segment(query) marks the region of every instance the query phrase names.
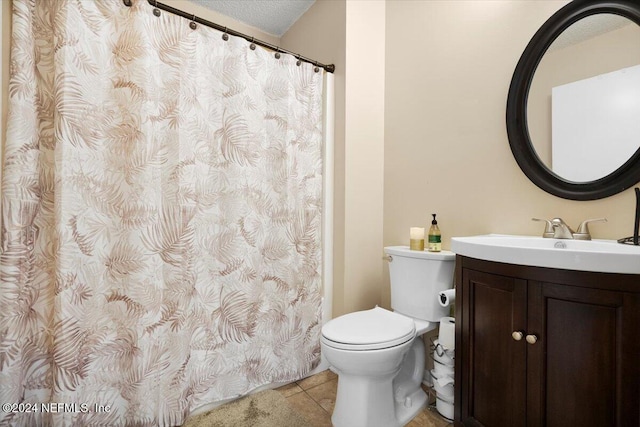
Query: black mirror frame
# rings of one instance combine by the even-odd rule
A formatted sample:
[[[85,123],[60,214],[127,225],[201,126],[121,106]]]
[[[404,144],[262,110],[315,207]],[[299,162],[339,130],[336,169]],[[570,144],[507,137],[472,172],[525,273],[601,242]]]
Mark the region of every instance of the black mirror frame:
[[[626,162],[619,168],[610,174],[598,180],[582,183],[578,183],[565,180],[546,167],[537,155],[531,141],[527,121],[527,103],[530,86],[537,67],[546,51],[556,38],[568,27],[577,21],[588,16],[601,13],[610,13],[626,17],[640,26],[640,3],[636,0],[574,0],[559,10],[545,22],[535,34],[524,51],[515,69],[508,93],[506,115],[507,132],[511,150],[520,168],[533,183],[548,193],[570,200],[593,200],[608,197],[628,189],[640,181],[640,149]]]

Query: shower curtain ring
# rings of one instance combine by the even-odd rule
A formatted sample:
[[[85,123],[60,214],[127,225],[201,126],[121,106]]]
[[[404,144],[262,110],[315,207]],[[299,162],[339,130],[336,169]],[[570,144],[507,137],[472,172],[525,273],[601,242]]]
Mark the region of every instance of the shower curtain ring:
[[[251,50],[255,50],[256,49],[256,45],[254,43],[254,37],[251,37],[251,41],[250,48]]]
[[[197,25],[195,21],[196,20],[196,16],[194,13],[192,20],[189,25],[192,30],[195,30],[197,27]]]
[[[319,72],[318,62],[316,61],[315,60],[314,65],[315,65],[314,72],[317,72],[315,73]]]
[[[281,55],[279,51],[279,49],[280,48],[276,47],[276,51],[275,56],[276,59],[280,59]]]
[[[299,66],[303,63],[302,62],[300,58],[300,55],[297,55],[296,58],[297,58],[296,65]]]
[[[161,13],[160,11],[157,7],[157,0],[154,0],[154,7],[153,14],[157,17],[159,17]]]
[[[229,37],[229,35],[227,33],[227,27],[224,27],[224,32],[222,36],[222,38],[224,41],[228,41]]]

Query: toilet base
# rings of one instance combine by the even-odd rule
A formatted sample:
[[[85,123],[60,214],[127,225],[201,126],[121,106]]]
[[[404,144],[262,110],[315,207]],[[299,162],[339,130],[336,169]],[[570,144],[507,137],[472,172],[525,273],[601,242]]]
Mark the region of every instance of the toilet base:
[[[401,427],[407,424],[426,407],[428,398],[420,386],[424,368],[424,344],[421,337],[417,337],[412,342],[408,351],[395,367],[386,371],[382,369],[374,369],[375,375],[368,371],[366,376],[363,372],[355,374],[338,371],[338,383],[335,408],[333,412],[332,421],[334,427]],[[373,360],[369,357],[368,366],[373,365]]]
[[[407,354],[401,370],[394,380],[396,417],[401,427],[406,424],[425,408],[428,402],[428,397],[421,387],[425,363],[425,347],[422,337],[418,335],[415,339],[410,350]]]
[[[399,426],[403,426],[407,424],[423,410],[427,406],[428,400],[428,396],[422,389],[418,389],[403,402],[395,402],[396,413],[396,417],[399,423]]]
[[[348,376],[338,373],[338,390],[336,398],[336,403],[331,420],[334,427],[401,427],[407,424],[426,407],[428,398],[425,392],[420,388],[401,400],[394,399],[393,392],[393,376],[386,376],[386,378],[360,378],[353,376]],[[348,400],[345,396],[349,396]]]

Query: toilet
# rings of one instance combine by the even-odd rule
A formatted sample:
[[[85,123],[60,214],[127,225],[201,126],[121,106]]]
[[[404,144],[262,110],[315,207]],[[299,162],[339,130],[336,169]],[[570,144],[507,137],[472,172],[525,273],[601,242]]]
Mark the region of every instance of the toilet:
[[[338,385],[335,406],[331,420],[335,427],[386,427],[403,426],[416,416],[427,404],[427,394],[420,388],[425,370],[425,348],[421,335],[437,327],[440,318],[449,315],[449,308],[440,306],[437,298],[439,291],[452,288],[455,254],[449,251],[433,252],[411,250],[405,246],[385,247],[389,262],[392,311],[377,307],[340,316],[327,322],[322,328],[321,351],[338,376]]]

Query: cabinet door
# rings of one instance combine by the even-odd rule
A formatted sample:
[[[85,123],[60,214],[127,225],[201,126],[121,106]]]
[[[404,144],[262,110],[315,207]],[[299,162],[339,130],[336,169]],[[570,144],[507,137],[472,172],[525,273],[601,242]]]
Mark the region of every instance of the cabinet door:
[[[456,378],[456,382],[461,381],[461,392],[458,396],[461,401],[461,420],[464,425],[502,427],[524,426],[526,421],[526,353],[527,347],[523,340],[517,341],[512,338],[513,331],[526,331],[526,281],[504,276],[490,274],[473,270],[463,269],[462,278],[462,349],[457,349],[457,358],[461,358],[460,378]]]
[[[640,306],[637,294],[536,282],[529,282],[529,319],[527,333],[537,335],[538,341],[534,344],[528,344],[528,426],[564,427],[569,426],[593,427],[638,426],[638,383],[638,345],[636,344]]]

